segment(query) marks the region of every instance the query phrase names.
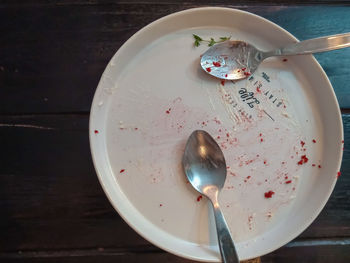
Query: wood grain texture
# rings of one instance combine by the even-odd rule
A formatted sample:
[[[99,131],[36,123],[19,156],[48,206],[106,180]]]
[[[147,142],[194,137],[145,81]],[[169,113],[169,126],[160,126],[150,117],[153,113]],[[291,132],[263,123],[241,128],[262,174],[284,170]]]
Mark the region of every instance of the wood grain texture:
[[[39,263],[43,262],[52,263],[60,262],[69,263],[76,263],[80,262],[89,263],[129,262],[134,263],[154,262],[185,263],[194,263],[195,261],[184,259],[159,250],[152,249],[147,252],[127,251],[122,251],[114,249],[104,249],[101,248],[93,250],[81,250],[59,251],[34,251],[30,252],[0,253],[0,259],[6,262],[10,262]],[[251,263],[255,262],[268,263],[293,263],[297,262],[306,263],[326,263],[330,262],[335,263],[348,263],[350,259],[349,249],[350,245],[327,245],[329,246],[289,247],[284,247],[273,252],[252,262],[246,261],[242,261],[242,263]]]
[[[89,112],[93,95],[101,75],[109,60],[122,44],[133,34],[149,23],[161,17],[177,11],[195,7],[208,5],[208,1],[197,3],[193,1],[158,3],[154,1],[137,2],[119,2],[97,5],[95,1],[65,1],[61,3],[56,1],[39,1],[36,5],[28,3],[21,5],[6,3],[0,4],[0,38],[0,114],[57,113],[70,113]],[[273,21],[293,34],[301,40],[314,37],[350,31],[350,7],[344,6],[339,7],[323,6],[286,6],[282,5],[242,6],[226,1],[216,1],[210,5],[233,7],[254,13]],[[350,80],[350,75],[348,69],[350,62],[350,49],[316,55],[328,75],[337,94],[341,107],[350,108],[350,92],[347,87]]]
[[[0,152],[0,159],[3,165],[0,166],[0,228],[1,232],[0,245],[0,251],[7,252],[22,250],[47,250],[96,248],[100,247],[109,248],[123,248],[134,249],[150,244],[136,233],[122,220],[109,203],[100,186],[91,161],[88,138],[88,115],[54,115],[44,116],[0,117],[0,144],[2,148]],[[316,220],[299,238],[306,239],[315,238],[350,237],[350,175],[350,153],[347,149],[348,144],[346,142],[343,163],[342,174],[330,199],[325,208]],[[344,127],[347,139],[350,135],[350,115],[343,115]]]
[[[256,4],[261,5],[304,5],[349,5],[349,2],[345,0],[313,0],[309,1],[297,0],[268,0],[264,1],[258,0],[190,0],[184,1],[172,0],[168,0],[163,2],[152,0],[131,0],[127,1],[113,0],[0,0],[0,6],[6,7],[13,6],[48,6],[55,6],[68,5],[72,6],[81,5],[113,5],[129,3],[136,4],[160,4],[164,5],[175,4],[183,3],[183,4],[220,5],[252,5]]]

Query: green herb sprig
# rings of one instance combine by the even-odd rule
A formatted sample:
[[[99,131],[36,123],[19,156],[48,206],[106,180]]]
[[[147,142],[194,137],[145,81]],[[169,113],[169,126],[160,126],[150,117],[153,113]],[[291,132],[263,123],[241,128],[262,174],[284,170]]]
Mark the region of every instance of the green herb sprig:
[[[214,38],[210,38],[210,40],[207,40],[203,39],[197,35],[193,34],[194,40],[195,38],[194,46],[198,47],[203,42],[209,43],[208,44],[208,46],[213,46],[215,44],[223,42],[231,39],[231,35],[230,37],[220,37],[219,40],[215,40]]]

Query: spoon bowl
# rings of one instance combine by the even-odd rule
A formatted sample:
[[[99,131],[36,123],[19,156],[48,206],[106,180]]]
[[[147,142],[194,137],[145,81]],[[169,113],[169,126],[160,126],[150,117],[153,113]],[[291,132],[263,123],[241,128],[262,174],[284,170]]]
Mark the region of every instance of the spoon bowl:
[[[219,191],[223,188],[226,178],[226,164],[224,155],[216,141],[206,132],[201,130],[195,130],[190,136],[187,142],[182,162],[185,173],[189,181],[196,190],[208,198],[212,202],[214,213],[221,256],[224,262],[238,263],[239,261],[229,229],[222,213],[218,201],[218,197]]]
[[[188,179],[194,188],[200,193],[205,194],[205,189],[209,186],[216,186],[220,191],[224,185],[226,178],[226,164],[224,156],[220,148],[213,138],[205,131],[196,130],[191,134],[186,145],[186,149],[183,158],[183,166]]]
[[[251,75],[256,69],[262,60],[261,56],[262,52],[257,49],[253,46],[248,43],[241,41],[227,41],[215,45],[210,48],[202,55],[200,63],[202,68],[208,73],[218,78],[230,80],[236,80],[243,79]]]

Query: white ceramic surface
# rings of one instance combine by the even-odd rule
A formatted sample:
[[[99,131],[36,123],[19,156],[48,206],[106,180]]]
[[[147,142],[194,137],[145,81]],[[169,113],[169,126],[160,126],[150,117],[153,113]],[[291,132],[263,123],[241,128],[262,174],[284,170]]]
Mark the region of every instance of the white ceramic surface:
[[[299,56],[266,60],[250,78],[236,83],[228,82],[224,83],[205,74],[199,66],[199,57],[208,47],[204,44],[194,48],[192,33],[205,38],[225,36],[250,42],[263,50],[275,48],[297,40],[290,34],[276,25],[258,16],[242,11],[225,8],[198,8],[173,14],[151,23],[131,37],[118,51],[108,65],[97,88],[91,110],[90,123],[90,142],[94,164],[100,181],[108,198],[118,212],[129,225],[150,242],[170,252],[190,259],[215,262],[220,260],[213,219],[207,199],[202,198],[187,182],[181,166],[181,160],[186,140],[194,129],[204,129],[214,136],[224,151],[228,168],[228,178],[219,200],[237,246],[240,259],[253,258],[270,252],[287,243],[298,235],[316,218],[328,199],[334,187],[342,156],[342,123],[338,104],[330,82],[320,66],[312,56]],[[272,198],[265,198],[265,192],[274,191]],[[306,163],[301,162],[303,154],[309,159]]]

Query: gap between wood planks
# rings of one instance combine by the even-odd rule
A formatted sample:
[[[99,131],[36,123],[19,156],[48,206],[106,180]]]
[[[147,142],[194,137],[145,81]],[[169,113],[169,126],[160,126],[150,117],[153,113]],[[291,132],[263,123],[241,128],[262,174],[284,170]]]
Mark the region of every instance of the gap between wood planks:
[[[101,256],[105,255],[108,256],[117,256],[137,254],[154,253],[166,253],[166,252],[152,245],[146,245],[133,248],[97,248],[75,249],[49,250],[42,250],[18,251],[14,251],[4,252],[0,253],[0,258],[46,258],[69,257]],[[311,239],[299,240],[293,241],[284,246],[286,248],[310,247],[331,246],[350,246],[350,238],[334,238],[330,239],[325,238],[321,239]]]

